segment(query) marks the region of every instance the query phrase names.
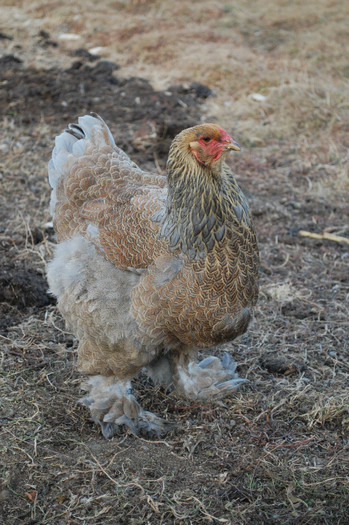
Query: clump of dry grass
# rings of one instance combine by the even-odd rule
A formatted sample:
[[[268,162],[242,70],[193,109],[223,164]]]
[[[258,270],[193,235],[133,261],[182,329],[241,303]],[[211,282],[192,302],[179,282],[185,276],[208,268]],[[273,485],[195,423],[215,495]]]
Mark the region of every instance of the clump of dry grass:
[[[347,395],[347,391],[341,395],[338,394],[334,396],[326,396],[321,393],[312,399],[313,407],[307,412],[303,416],[308,423],[310,429],[317,425],[323,425],[327,423],[332,423],[347,430],[349,429],[349,404]]]

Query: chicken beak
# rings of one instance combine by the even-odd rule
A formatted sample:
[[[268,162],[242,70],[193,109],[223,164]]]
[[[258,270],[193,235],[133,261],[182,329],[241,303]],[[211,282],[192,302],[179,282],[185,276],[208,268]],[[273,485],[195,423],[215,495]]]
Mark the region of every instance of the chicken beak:
[[[225,150],[229,150],[240,151],[241,149],[238,143],[232,139],[230,142],[225,145]]]

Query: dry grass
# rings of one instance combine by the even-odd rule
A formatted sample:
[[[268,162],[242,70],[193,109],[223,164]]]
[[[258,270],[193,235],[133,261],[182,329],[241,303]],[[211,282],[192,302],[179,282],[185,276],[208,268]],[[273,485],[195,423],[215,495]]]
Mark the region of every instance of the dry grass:
[[[349,87],[347,20],[349,9],[346,1],[289,2],[273,0],[234,3],[214,1],[112,1],[75,3],[8,0],[1,3],[2,32],[14,40],[0,39],[1,53],[21,57],[24,76],[17,76],[25,94],[21,102],[7,77],[0,79],[3,109],[0,142],[1,281],[11,293],[0,301],[1,391],[0,417],[3,521],[9,524],[150,523],[304,524],[345,525],[348,514],[349,349],[348,344],[349,253],[347,245],[298,236],[299,230],[349,237],[348,204]],[[244,147],[243,154],[234,156],[234,169],[252,204],[261,252],[261,295],[254,322],[245,338],[227,347],[239,363],[239,372],[251,382],[233,397],[218,405],[191,403],[155,390],[141,377],[136,383],[137,395],[145,407],[165,415],[179,426],[167,439],[152,441],[126,435],[106,443],[78,404],[80,380],[75,368],[76,344],[53,305],[39,287],[55,241],[47,226],[49,192],[45,172],[53,137],[80,108],[95,106],[107,120],[113,115],[113,95],[94,79],[97,90],[90,99],[77,88],[66,107],[49,89],[76,58],[70,53],[77,49],[102,47],[102,56],[121,65],[118,77],[144,77],[160,90],[179,82],[202,81],[216,92],[199,107],[203,119],[220,121]],[[140,162],[154,169],[164,167],[165,151],[157,148],[163,137],[157,136],[162,114],[140,120],[111,122],[115,132]],[[58,45],[54,47],[37,35],[43,28]],[[78,40],[60,40],[61,33],[77,33]],[[28,287],[15,279],[22,276],[31,279]],[[169,118],[176,120],[176,107],[170,107]],[[6,273],[14,279],[7,286]],[[115,94],[115,112],[120,102]],[[29,80],[31,92],[24,91]],[[46,90],[40,90],[40,77]]]

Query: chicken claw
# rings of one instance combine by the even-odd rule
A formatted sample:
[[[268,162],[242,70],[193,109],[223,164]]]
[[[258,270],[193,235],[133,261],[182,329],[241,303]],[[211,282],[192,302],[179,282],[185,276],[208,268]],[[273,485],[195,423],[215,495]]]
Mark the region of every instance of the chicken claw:
[[[127,427],[134,435],[144,435],[150,437],[159,437],[170,431],[175,426],[158,417],[154,414],[148,411],[143,410],[134,396],[130,381],[122,381],[112,377],[99,376],[91,376],[83,385],[84,389],[90,391],[87,395],[80,399],[80,402],[90,408],[92,420],[96,423],[100,424],[102,431],[104,437],[108,439],[122,432],[122,427]]]

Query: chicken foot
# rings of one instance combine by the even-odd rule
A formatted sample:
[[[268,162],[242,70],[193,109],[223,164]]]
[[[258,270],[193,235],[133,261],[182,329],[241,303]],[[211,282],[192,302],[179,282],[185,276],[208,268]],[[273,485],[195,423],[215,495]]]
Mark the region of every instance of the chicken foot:
[[[81,386],[89,393],[79,401],[90,408],[92,420],[96,423],[100,424],[104,437],[108,439],[121,433],[121,427],[126,426],[135,435],[143,434],[152,437],[159,437],[172,429],[173,425],[162,419],[150,412],[143,410],[137,401],[134,395],[130,380],[121,380],[114,377],[106,377],[99,375],[89,377],[89,379]]]
[[[235,370],[237,365],[233,359],[228,353],[224,353],[222,360],[215,356],[210,356],[202,360],[201,362],[189,361],[188,356],[179,354],[171,357],[171,365],[175,389],[179,393],[191,399],[221,399],[229,395],[240,387],[244,383],[248,381],[247,379],[239,378]]]

